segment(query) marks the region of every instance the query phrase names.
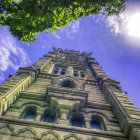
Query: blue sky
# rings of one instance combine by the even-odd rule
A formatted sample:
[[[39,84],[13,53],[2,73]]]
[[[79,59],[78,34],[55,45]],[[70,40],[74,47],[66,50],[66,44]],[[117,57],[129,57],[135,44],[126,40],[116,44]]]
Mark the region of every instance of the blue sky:
[[[55,46],[56,48],[69,49],[74,49],[79,51],[92,52],[93,54],[92,56],[99,62],[103,69],[109,77],[119,81],[123,91],[126,91],[129,98],[133,101],[136,106],[140,109],[140,92],[139,88],[140,84],[140,37],[135,37],[131,35],[128,29],[128,25],[130,17],[140,13],[140,0],[131,0],[127,3],[125,12],[117,16],[105,17],[107,16],[99,15],[95,16],[91,15],[89,17],[85,17],[73,22],[54,34],[47,33],[43,32],[38,35],[35,43],[30,43],[30,45],[24,44],[16,38],[11,36],[10,32],[8,27],[4,27],[0,26],[0,83],[7,79],[10,74],[14,74],[20,66],[26,66],[30,65],[35,62],[45,54],[52,50],[52,46]]]

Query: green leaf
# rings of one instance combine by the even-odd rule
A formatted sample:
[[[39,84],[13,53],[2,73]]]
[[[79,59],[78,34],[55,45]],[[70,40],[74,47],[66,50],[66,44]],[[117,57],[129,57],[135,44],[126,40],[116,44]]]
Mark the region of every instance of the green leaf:
[[[64,27],[68,24],[72,22],[74,19],[77,20],[82,17],[84,16],[82,15],[88,16],[92,14],[96,15],[102,12],[102,14],[111,15],[118,14],[124,11],[125,9],[125,2],[128,0],[74,0],[66,0],[65,2],[62,0],[39,0],[41,1],[35,0],[22,0],[24,1],[16,0],[1,0],[0,3],[0,25],[5,26],[10,26],[10,31],[12,35],[12,36],[16,36],[19,40],[21,40],[25,43],[34,42],[36,37],[39,33],[44,31],[44,29],[47,33],[49,28],[51,33],[55,33],[55,30],[59,30],[59,29]]]
[[[55,33],[55,29],[54,28],[50,28],[50,33]]]

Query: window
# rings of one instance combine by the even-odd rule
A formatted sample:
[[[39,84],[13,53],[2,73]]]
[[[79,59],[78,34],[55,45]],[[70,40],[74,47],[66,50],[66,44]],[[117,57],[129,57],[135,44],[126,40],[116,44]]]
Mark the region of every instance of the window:
[[[78,77],[78,72],[76,71],[74,71],[74,77]]]
[[[58,73],[59,69],[60,68],[55,67],[57,68],[55,68],[53,73],[56,74]]]
[[[43,122],[52,123],[56,122],[55,121],[55,116],[56,116],[55,112],[51,111],[53,110],[47,109],[49,110],[46,110],[42,119]]]
[[[66,70],[64,69],[61,70],[61,75],[64,75],[66,72]]]
[[[75,88],[75,86],[76,86],[74,82],[70,80],[64,80],[61,85],[62,87]]]
[[[84,78],[85,76],[85,74],[82,70],[81,72],[81,78]]]
[[[29,107],[24,111],[23,118],[23,119],[28,120],[34,120],[36,117],[36,108],[34,107]]]
[[[74,73],[74,77],[78,77],[78,74],[76,73]]]
[[[101,122],[98,117],[99,116],[96,116],[92,117],[90,125],[91,129],[102,130],[103,130],[103,127]]]
[[[71,125],[77,127],[85,127],[84,122],[84,120],[82,114],[78,113],[73,113],[71,120]]]

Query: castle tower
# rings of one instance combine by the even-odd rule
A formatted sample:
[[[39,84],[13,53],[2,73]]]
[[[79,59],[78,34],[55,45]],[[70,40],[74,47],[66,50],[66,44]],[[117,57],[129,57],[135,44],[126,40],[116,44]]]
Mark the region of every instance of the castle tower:
[[[118,82],[109,78],[104,72],[97,62],[88,54],[84,52],[80,54],[78,51],[57,49],[54,48],[54,51],[43,56],[39,61],[28,67],[20,67],[16,74],[0,85],[0,140],[140,140],[140,112],[121,89]]]

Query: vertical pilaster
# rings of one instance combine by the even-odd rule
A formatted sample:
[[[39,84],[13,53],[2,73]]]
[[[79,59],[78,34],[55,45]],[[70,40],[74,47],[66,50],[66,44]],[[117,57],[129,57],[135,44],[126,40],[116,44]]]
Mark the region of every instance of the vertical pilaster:
[[[42,116],[42,113],[38,112],[37,111],[37,115],[35,119],[36,121],[40,121]]]
[[[71,76],[73,76],[73,67],[72,66],[68,66],[66,71],[66,75]]]
[[[64,108],[61,109],[60,107],[60,115],[59,124],[64,125],[69,125],[68,114],[69,114],[69,110],[63,109]]]
[[[78,71],[78,78],[81,78],[81,73],[82,72]]]
[[[91,68],[96,79],[101,79],[107,77],[107,75],[105,73],[96,61],[92,60],[87,60]]]
[[[57,75],[61,75],[61,68],[59,68]]]
[[[111,104],[113,109],[113,111],[119,121],[119,123],[123,131],[128,138],[130,140],[139,140],[140,138],[140,132],[139,134],[140,128],[140,112],[136,107],[130,100],[126,95],[124,92],[122,92],[120,87],[118,83],[118,82],[115,81],[111,79],[107,78],[108,79],[102,79],[101,82],[101,87],[102,91],[106,98]],[[135,134],[134,132],[135,130]],[[132,134],[133,132],[133,136]]]

